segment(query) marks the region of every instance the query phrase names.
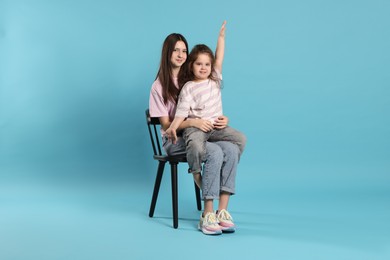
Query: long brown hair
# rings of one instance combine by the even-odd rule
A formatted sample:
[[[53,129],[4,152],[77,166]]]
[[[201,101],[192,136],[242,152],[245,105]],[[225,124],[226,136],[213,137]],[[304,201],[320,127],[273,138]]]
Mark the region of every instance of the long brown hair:
[[[187,59],[187,64],[184,77],[186,78],[182,81],[186,81],[184,82],[195,80],[195,76],[193,72],[193,65],[196,60],[200,54],[205,54],[209,56],[210,57],[211,65],[211,73],[209,77],[209,79],[210,79],[218,83],[219,81],[215,76],[215,70],[214,65],[215,61],[215,57],[211,49],[206,45],[202,44],[198,44],[193,47]]]
[[[172,67],[171,60],[172,54],[175,48],[176,43],[179,41],[184,41],[187,51],[188,49],[188,45],[187,41],[183,35],[176,33],[172,33],[166,37],[163,44],[160,65],[156,78],[160,80],[162,87],[162,93],[165,105],[170,101],[176,103],[181,88],[184,84],[183,79],[185,78],[183,75],[182,69],[180,69],[178,77],[179,90],[175,84],[172,75]],[[182,68],[186,66],[187,60],[182,66]]]

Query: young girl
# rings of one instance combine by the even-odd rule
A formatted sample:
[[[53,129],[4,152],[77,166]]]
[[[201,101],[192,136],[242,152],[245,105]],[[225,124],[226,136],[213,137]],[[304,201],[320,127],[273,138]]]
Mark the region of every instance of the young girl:
[[[168,129],[174,117],[178,95],[184,79],[184,68],[187,63],[187,55],[188,45],[186,40],[182,34],[173,33],[167,36],[163,44],[160,66],[156,79],[152,86],[150,93],[149,105],[149,109],[151,117],[158,117],[162,126],[161,130],[163,137],[163,146],[168,155],[175,155],[185,153],[185,144],[183,139],[180,135],[177,139],[176,144],[169,142],[165,136],[165,130]],[[220,210],[227,208],[229,197],[225,194],[219,193],[219,183],[224,182],[228,182],[230,179],[235,178],[239,155],[239,151],[237,146],[229,142],[222,141],[214,143],[206,142],[206,154],[204,158],[203,171],[203,181],[201,183],[200,174],[194,175],[195,181],[202,188],[202,197],[205,202],[211,199],[219,199]],[[194,127],[206,132],[214,126],[208,121],[201,119],[196,120],[186,120],[179,125],[178,130]],[[221,234],[222,230],[214,215],[207,216],[203,230],[204,234]],[[228,123],[228,118],[224,116],[220,116],[215,122],[216,127],[223,129]],[[232,220],[226,215],[220,214],[221,220],[227,223]],[[232,224],[224,230],[230,231],[234,230],[234,225]]]
[[[228,126],[221,127],[214,122],[218,117],[222,115],[222,104],[221,95],[222,65],[224,56],[225,38],[225,28],[226,22],[224,22],[221,28],[217,44],[216,54],[215,58],[210,48],[205,45],[196,45],[192,50],[189,56],[188,66],[189,70],[188,77],[189,81],[185,84],[181,90],[174,120],[166,131],[168,138],[172,140],[172,143],[176,143],[177,139],[176,130],[185,119],[190,122],[195,121],[200,119],[209,121],[213,126],[204,130],[192,127],[185,128],[183,131],[183,137],[185,141],[188,164],[192,173],[197,173],[201,171],[202,163],[205,157],[206,145],[206,141],[214,142],[223,141],[227,141],[236,145],[239,149],[239,157],[245,148],[246,139],[244,135],[238,131]],[[228,203],[224,204],[226,198],[222,198],[222,208],[220,200],[220,205],[215,218],[213,208],[213,196],[205,199],[205,210],[200,219],[199,228],[206,234],[205,230],[210,224],[210,218],[215,220],[221,226],[222,230],[229,231],[234,231],[234,225],[230,215],[226,209]],[[222,180],[220,185],[212,187],[214,194],[220,194],[220,197],[228,197],[235,192],[235,175],[227,179]],[[224,217],[230,220],[224,222]]]

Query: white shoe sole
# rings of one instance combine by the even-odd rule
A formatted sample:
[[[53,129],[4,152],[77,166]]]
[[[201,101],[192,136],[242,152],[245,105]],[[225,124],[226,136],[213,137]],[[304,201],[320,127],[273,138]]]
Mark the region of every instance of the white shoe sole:
[[[201,231],[202,231],[203,234],[208,235],[220,235],[222,234],[222,230],[211,231],[203,228],[198,225],[198,229]]]

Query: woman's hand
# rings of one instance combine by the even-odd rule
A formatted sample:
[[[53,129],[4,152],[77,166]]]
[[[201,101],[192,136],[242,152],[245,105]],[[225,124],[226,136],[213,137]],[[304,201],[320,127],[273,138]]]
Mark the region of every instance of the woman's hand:
[[[208,132],[214,129],[214,127],[212,123],[210,121],[202,119],[191,119],[192,126],[197,128],[203,131],[204,132]]]
[[[174,129],[170,127],[165,131],[165,133],[169,140],[171,140],[173,144],[176,144],[177,140],[177,136],[176,129]]]
[[[219,116],[221,117],[217,117],[219,118],[215,120],[214,124],[214,128],[218,129],[222,129],[226,127],[228,124],[228,117],[224,116]]]

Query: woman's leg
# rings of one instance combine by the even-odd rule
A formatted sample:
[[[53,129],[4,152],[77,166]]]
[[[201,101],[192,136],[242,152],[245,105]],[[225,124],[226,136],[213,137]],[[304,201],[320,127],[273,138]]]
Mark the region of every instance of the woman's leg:
[[[219,195],[219,200],[218,211],[221,211],[223,209],[227,210],[228,205],[231,194],[227,192],[221,192],[220,197]]]
[[[220,194],[224,195],[225,193],[230,194],[234,194],[235,192],[236,175],[238,162],[239,162],[240,152],[238,146],[232,143],[224,141],[214,143],[220,147],[223,153],[224,158],[223,159],[223,164],[221,168]],[[226,205],[225,210],[227,206],[226,201],[227,199],[223,198],[221,207]]]
[[[224,159],[224,155],[222,150],[220,146],[215,143],[206,142],[206,154],[203,167],[202,182],[202,197],[205,202],[206,203],[207,200],[211,200],[211,206],[212,206],[212,200],[219,198],[220,192],[221,169],[223,164]],[[205,205],[205,208],[210,205],[210,204]],[[210,210],[213,211],[213,209]]]
[[[220,141],[214,143],[206,142],[206,159],[204,163],[203,172],[202,196],[205,201],[205,210],[212,210],[212,201],[215,199],[220,199],[219,205],[218,209],[227,209],[230,195],[235,193],[235,186],[237,166],[239,160],[240,152],[238,146],[229,142]]]
[[[216,213],[215,215],[213,204],[214,199],[218,199],[220,191],[220,174],[224,156],[222,150],[218,145],[214,143],[206,142],[206,154],[204,163],[203,167],[202,186],[202,197],[204,200],[204,210],[201,215],[198,227],[204,234],[211,235],[217,235],[222,233],[222,229],[217,220]]]
[[[229,202],[230,196],[235,193],[235,188],[237,165],[239,160],[240,154],[240,150],[238,146],[232,143],[223,141],[224,142],[216,142],[216,144],[220,146],[223,152],[224,156],[224,162],[222,166],[221,172],[221,176],[219,202],[217,214],[217,218],[223,232],[235,232],[235,225],[232,218],[230,214],[227,210]]]

